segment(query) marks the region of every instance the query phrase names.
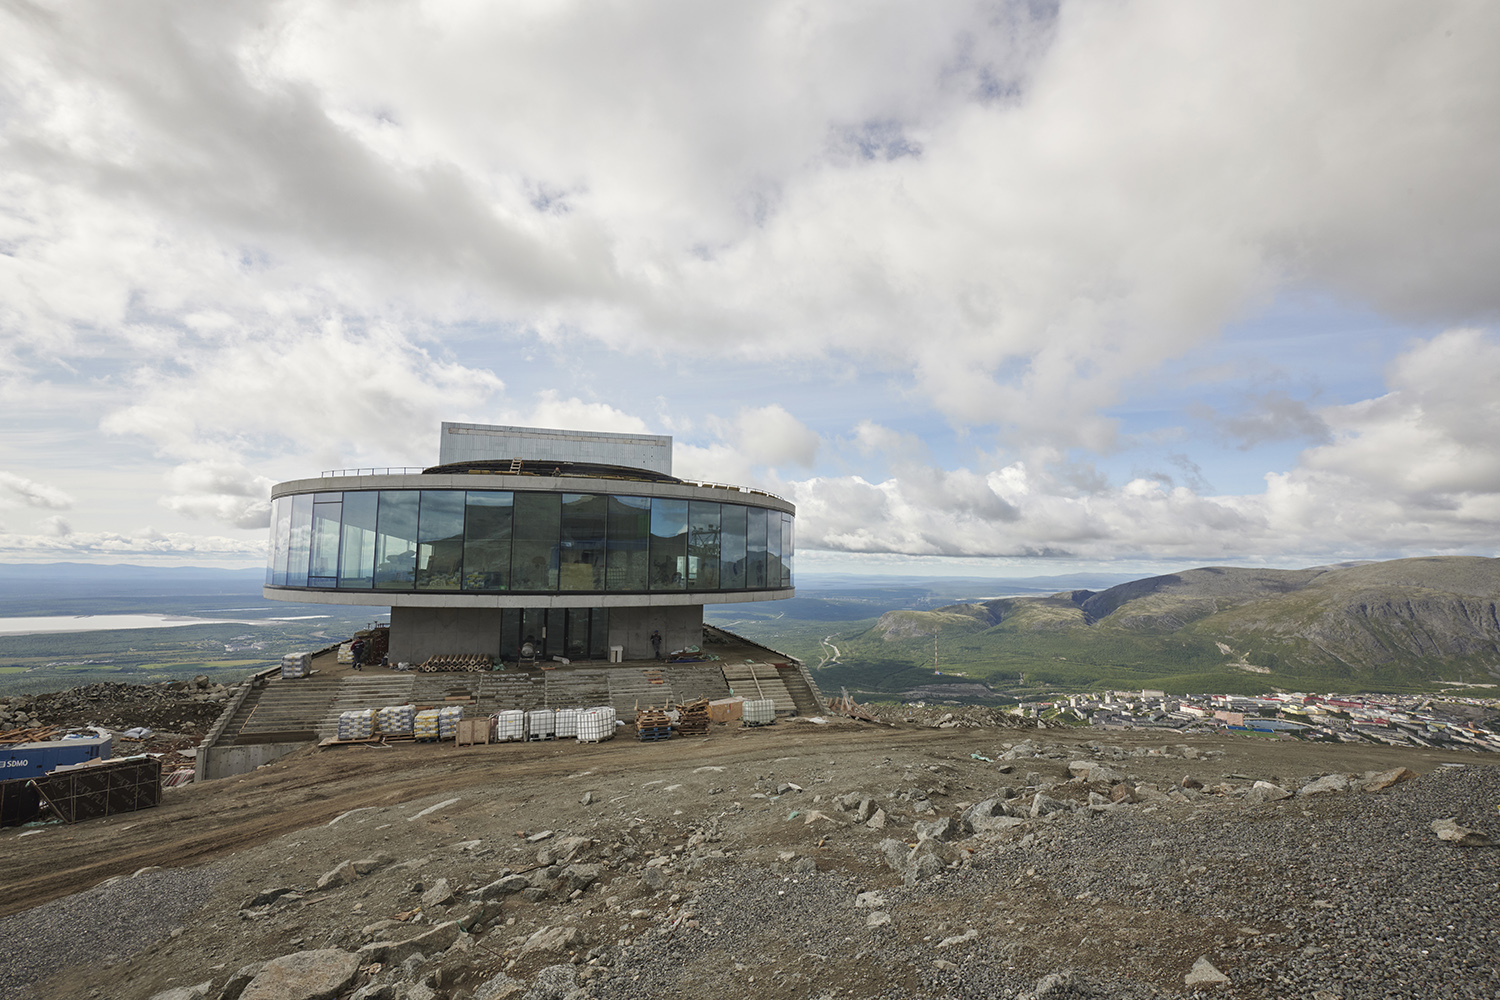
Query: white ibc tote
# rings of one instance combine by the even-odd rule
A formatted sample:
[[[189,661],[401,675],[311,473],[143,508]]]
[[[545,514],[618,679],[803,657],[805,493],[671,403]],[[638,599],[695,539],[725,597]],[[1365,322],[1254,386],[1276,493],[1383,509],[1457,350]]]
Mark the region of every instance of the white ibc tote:
[[[505,710],[497,713],[494,718],[495,737],[497,741],[522,741],[526,739],[526,713],[522,710]]]
[[[773,724],[775,720],[775,708],[773,699],[744,700],[742,711],[742,722],[746,725],[762,725]]]
[[[613,706],[603,706],[580,711],[577,722],[577,742],[597,742],[614,738],[616,727],[616,715]]]
[[[527,713],[528,738],[532,740],[552,739],[555,735],[555,712],[551,709],[544,708],[542,709],[533,709]]]
[[[556,710],[555,718],[555,734],[558,739],[576,738],[578,730],[578,718],[582,710],[577,708],[563,708]]]

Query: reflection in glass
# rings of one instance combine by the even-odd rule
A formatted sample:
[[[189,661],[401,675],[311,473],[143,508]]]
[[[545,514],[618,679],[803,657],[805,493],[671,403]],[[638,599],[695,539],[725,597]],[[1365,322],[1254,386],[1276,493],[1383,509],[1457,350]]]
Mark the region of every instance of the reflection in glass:
[[[782,542],[780,518],[780,512],[770,510],[767,515],[768,526],[767,547],[767,588],[776,589],[782,586],[781,546]]]
[[[721,519],[720,504],[715,502],[691,501],[689,505],[688,554],[688,589],[717,589],[720,585],[720,549]]]
[[[466,494],[466,506],[464,524],[463,589],[497,591],[508,589],[512,541],[513,493],[471,491]]]
[[[589,626],[590,608],[568,608],[567,613],[567,634],[564,655],[571,659],[583,659],[589,656]]]
[[[425,490],[421,492],[415,585],[417,589],[438,590],[458,590],[460,583],[464,510],[464,496],[461,492],[442,490]]]
[[[652,500],[650,557],[652,590],[682,590],[685,586],[687,542],[688,501],[657,499]]]
[[[608,656],[609,622],[609,608],[592,608],[591,615],[589,646],[589,658],[594,659],[606,660]]]
[[[783,547],[782,546],[784,568],[783,575],[783,586],[787,588],[793,587],[794,538],[794,519],[792,515],[783,513],[782,517]]]
[[[767,580],[767,511],[762,508],[749,508],[747,516],[747,587],[751,589],[765,589]]]
[[[289,586],[302,587],[307,585],[307,572],[310,553],[313,497],[310,493],[293,497],[289,545],[287,582]]]
[[[274,541],[272,546],[270,576],[268,582],[275,586],[285,586],[287,582],[287,568],[289,549],[292,501],[290,497],[282,497],[275,500],[273,514]]]
[[[559,589],[563,591],[597,591],[604,590],[608,509],[605,496],[588,494],[563,494],[562,499],[561,532],[559,552]]]
[[[291,495],[274,500],[266,577],[268,585],[351,589],[509,591],[567,593],[771,589],[793,587],[794,518],[788,513],[738,504],[608,495],[456,490],[391,490]]]
[[[746,585],[746,508],[740,505],[724,504],[722,508],[722,519],[720,557],[720,577],[719,588],[724,589],[743,589]]]
[[[560,526],[560,495],[541,493],[516,493],[512,569],[514,591],[549,591],[557,589],[558,549]]]
[[[418,513],[420,494],[415,491],[381,491],[378,509],[376,544],[375,585],[377,589],[413,589],[416,559]]]
[[[379,493],[371,491],[345,493],[342,511],[342,541],[339,568],[339,588],[372,588],[375,559],[376,517]]]
[[[651,501],[647,498],[611,496],[607,498],[608,521],[607,562],[606,586],[609,591],[646,591],[649,585],[649,567],[648,550]]]
[[[342,505],[340,500],[323,501],[321,493],[314,504],[311,531],[311,553],[308,573],[310,586],[333,587],[337,586],[337,577]]]

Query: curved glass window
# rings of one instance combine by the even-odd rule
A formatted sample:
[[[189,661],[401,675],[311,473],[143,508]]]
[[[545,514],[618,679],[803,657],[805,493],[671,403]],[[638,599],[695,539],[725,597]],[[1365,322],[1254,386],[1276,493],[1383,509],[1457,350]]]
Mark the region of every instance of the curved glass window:
[[[607,499],[608,520],[606,589],[612,591],[631,592],[646,591],[649,586],[649,553],[651,502],[649,498],[610,495]]]
[[[373,586],[375,558],[376,518],[379,493],[364,491],[345,493],[341,514],[341,545],[338,587],[353,589],[367,589]]]
[[[286,586],[290,535],[292,497],[282,497],[276,499],[273,508],[272,526],[274,533],[274,542],[269,548],[269,557],[270,563],[267,582],[274,586]]]
[[[791,515],[784,513],[781,515],[782,521],[782,535],[783,587],[789,588],[793,586],[794,532],[794,519]]]
[[[720,583],[721,505],[715,502],[691,501],[689,505],[687,583],[688,589],[719,589]]]
[[[311,526],[311,549],[308,576],[309,587],[337,587],[340,528],[342,517],[342,494],[317,494],[314,499]]]
[[[650,579],[651,590],[681,590],[685,588],[687,553],[688,501],[678,500],[653,499],[651,508]]]
[[[452,491],[421,491],[416,562],[415,585],[418,590],[458,590],[460,585],[464,526],[464,493]]]
[[[311,543],[311,535],[314,497],[310,493],[293,497],[291,513],[290,538],[288,552],[288,571],[287,582],[289,586],[307,586],[308,567]]]
[[[463,572],[463,590],[494,591],[509,589],[514,499],[512,492],[496,491],[472,491],[465,494]]]
[[[747,508],[740,505],[724,504],[722,508],[720,554],[720,577],[719,588],[724,589],[743,589],[746,585],[746,521]]]
[[[794,517],[768,508],[712,501],[519,491],[470,491],[442,489],[309,493],[278,497],[272,505],[272,536],[267,558],[266,585],[325,589],[558,593],[752,590],[791,587]],[[581,620],[567,624],[568,635],[584,636],[592,627]],[[540,620],[525,626],[545,631],[553,626]]]
[[[378,505],[374,578],[376,589],[413,589],[415,575],[417,540],[417,527],[420,493],[413,491],[381,491]]]
[[[767,510],[759,508],[749,508],[747,515],[747,579],[746,586],[750,589],[764,589],[767,585]]]
[[[564,494],[561,499],[562,505],[559,554],[559,589],[563,591],[599,591],[605,588],[606,547],[608,508],[605,496],[588,494]]]
[[[514,535],[512,559],[512,589],[520,591],[551,591],[557,589],[561,512],[560,495],[547,493],[516,493],[514,499]]]
[[[767,556],[767,587],[773,589],[782,587],[781,538],[780,512],[770,511],[768,515]]]

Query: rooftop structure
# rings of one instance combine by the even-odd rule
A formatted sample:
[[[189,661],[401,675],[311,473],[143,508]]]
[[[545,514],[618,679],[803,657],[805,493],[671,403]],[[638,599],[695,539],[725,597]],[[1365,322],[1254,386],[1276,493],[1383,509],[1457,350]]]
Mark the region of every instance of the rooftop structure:
[[[703,605],[792,598],[794,505],[774,495],[747,488],[687,482],[671,475],[671,437],[443,423],[438,466],[415,472],[329,474],[274,486],[271,540],[264,594],[268,599],[391,607],[390,659],[417,662],[445,653],[478,653],[514,661],[528,641],[542,659],[642,659],[702,643]]]

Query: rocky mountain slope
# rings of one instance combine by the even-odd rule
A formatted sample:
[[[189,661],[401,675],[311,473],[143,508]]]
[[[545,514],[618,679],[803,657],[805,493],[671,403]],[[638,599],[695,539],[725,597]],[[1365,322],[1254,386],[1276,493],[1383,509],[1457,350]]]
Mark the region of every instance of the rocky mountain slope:
[[[715,996],[798,1000],[855,997],[1141,1000],[1217,994],[1242,998],[1494,998],[1500,986],[1493,904],[1500,854],[1482,841],[1500,839],[1500,769],[1472,754],[1194,735],[873,726],[832,719],[753,729],[715,727],[707,738],[660,743],[436,745],[303,752],[237,779],[168,790],[161,807],[83,824],[0,831],[0,932],[9,946],[0,970],[0,1000],[602,1000]],[[1470,846],[1432,827],[1449,818],[1467,829]]]
[[[1042,597],[1017,597],[944,607],[931,612],[900,611],[884,614],[844,658],[904,644],[915,653],[932,645],[931,636],[949,640],[949,659],[936,666],[973,667],[978,675],[1014,670],[1051,671],[1059,681],[1099,682],[1114,677],[1122,683],[1180,675],[1274,674],[1286,683],[1320,680],[1399,688],[1445,681],[1492,682],[1500,679],[1500,558],[1435,557],[1287,571],[1212,567],[1134,581],[1101,591],[1078,590]]]

